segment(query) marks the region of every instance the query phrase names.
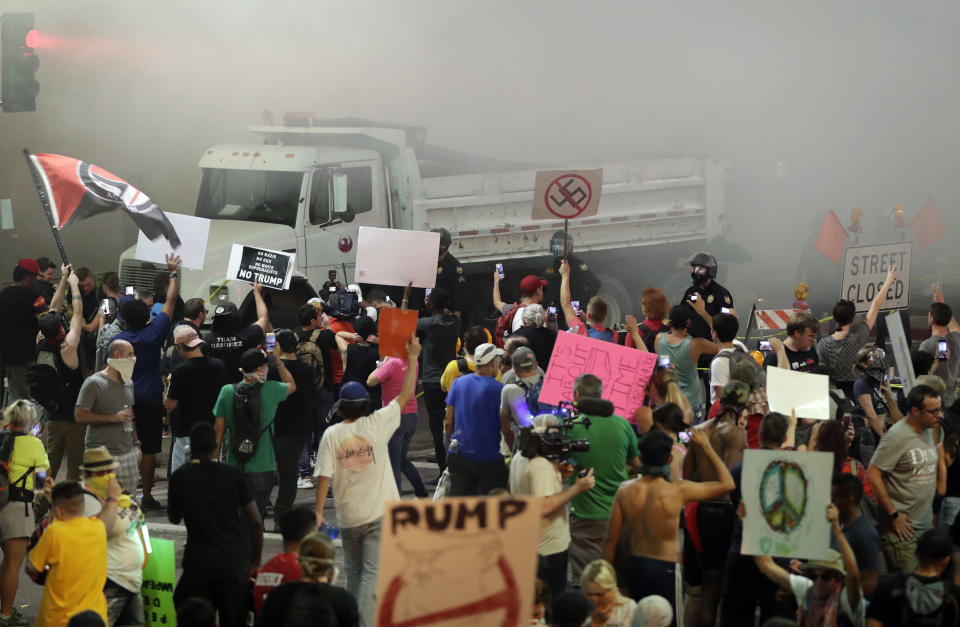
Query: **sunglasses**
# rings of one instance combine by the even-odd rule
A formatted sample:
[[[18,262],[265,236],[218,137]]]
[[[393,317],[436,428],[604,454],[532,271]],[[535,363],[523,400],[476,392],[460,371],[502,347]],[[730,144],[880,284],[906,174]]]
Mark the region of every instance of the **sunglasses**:
[[[832,581],[841,580],[841,575],[834,571],[814,571],[809,574],[809,577],[814,581],[822,580],[827,581]]]

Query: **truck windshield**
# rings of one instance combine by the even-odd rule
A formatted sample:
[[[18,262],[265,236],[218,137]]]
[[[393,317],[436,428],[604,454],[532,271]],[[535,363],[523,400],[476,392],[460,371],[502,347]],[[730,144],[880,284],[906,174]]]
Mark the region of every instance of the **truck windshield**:
[[[249,221],[282,224],[295,227],[304,172],[259,171],[205,168],[197,202],[196,213],[198,217]]]

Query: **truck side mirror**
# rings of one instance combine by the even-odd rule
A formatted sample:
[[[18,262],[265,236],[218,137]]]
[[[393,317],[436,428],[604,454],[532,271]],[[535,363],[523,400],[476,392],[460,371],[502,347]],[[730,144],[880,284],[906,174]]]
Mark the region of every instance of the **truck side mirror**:
[[[348,207],[347,202],[348,182],[348,178],[346,174],[333,174],[334,205],[334,212],[338,214],[343,214],[347,212]]]

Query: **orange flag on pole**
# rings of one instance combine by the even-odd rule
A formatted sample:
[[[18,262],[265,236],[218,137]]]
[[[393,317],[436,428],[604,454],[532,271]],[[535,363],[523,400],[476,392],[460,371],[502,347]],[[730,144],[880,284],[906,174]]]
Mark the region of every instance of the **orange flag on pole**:
[[[910,224],[910,228],[914,235],[919,249],[922,250],[943,236],[947,230],[943,222],[939,212],[931,197],[926,202]]]
[[[843,246],[848,236],[847,232],[833,210],[831,210],[828,215],[823,224],[815,244],[816,249],[829,258],[838,266],[842,266],[843,262]]]

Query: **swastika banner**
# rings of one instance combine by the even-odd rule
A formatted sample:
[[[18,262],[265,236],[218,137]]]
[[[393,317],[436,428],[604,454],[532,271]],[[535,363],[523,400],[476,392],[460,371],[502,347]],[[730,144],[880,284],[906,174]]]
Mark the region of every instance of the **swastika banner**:
[[[602,189],[603,169],[594,170],[566,171],[538,171],[536,175],[532,215],[532,219],[570,219],[597,215]]]

